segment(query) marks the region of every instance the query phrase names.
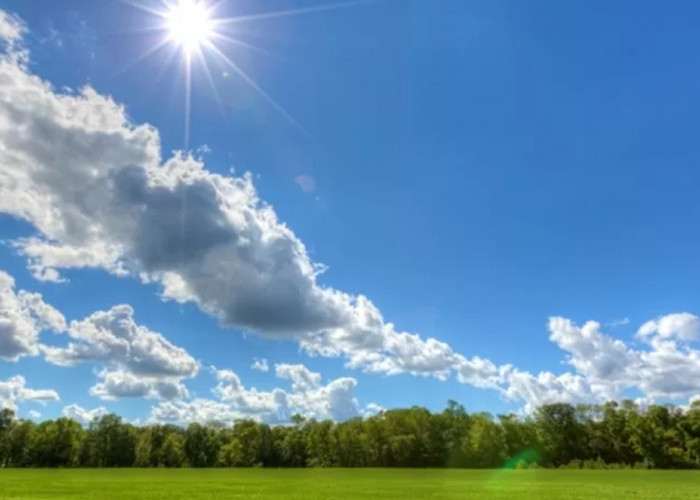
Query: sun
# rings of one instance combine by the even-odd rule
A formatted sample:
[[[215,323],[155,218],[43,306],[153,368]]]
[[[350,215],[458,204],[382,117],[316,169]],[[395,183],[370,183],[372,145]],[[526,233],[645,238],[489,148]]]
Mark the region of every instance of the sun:
[[[169,40],[177,44],[188,54],[199,49],[202,45],[207,44],[214,33],[213,21],[210,16],[210,10],[203,2],[196,0],[178,0],[169,10],[166,15],[166,20]]]
[[[235,74],[239,81],[250,87],[301,132],[307,134],[298,122],[258,84],[241,66],[234,55],[228,55],[232,48],[255,50],[259,53],[269,55],[267,51],[239,39],[240,31],[236,27],[244,23],[259,22],[271,19],[343,9],[379,1],[375,0],[342,0],[335,4],[329,0],[317,6],[229,17],[224,17],[221,11],[227,0],[116,0],[150,15],[156,22],[145,27],[142,31],[159,33],[156,42],[144,51],[131,65],[138,63],[157,53],[167,53],[161,71],[178,54],[181,58],[181,65],[184,84],[184,150],[189,149],[190,126],[193,86],[193,74],[197,69],[202,70],[209,82],[214,95],[223,110],[224,105],[217,88],[216,73],[212,71],[212,64],[225,69],[222,74],[225,79]]]

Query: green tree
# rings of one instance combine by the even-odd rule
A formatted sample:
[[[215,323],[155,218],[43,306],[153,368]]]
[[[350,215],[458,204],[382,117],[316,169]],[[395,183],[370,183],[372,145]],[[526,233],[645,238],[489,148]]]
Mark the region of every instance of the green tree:
[[[0,466],[5,466],[7,465],[9,449],[9,436],[15,417],[14,411],[8,408],[0,410]]]
[[[187,428],[185,432],[185,455],[189,464],[193,467],[210,467],[215,465],[218,453],[218,445],[215,434],[215,430],[209,427],[196,423],[192,423]]]
[[[223,464],[228,466],[247,467],[255,466],[260,464],[260,453],[262,441],[262,434],[259,426],[255,421],[249,420],[240,420],[235,423],[232,433],[230,441],[222,446],[220,454],[224,456]]]
[[[30,449],[36,427],[35,423],[29,420],[20,420],[13,423],[6,437],[7,441],[7,455],[5,465],[9,467],[27,467],[33,465]]]
[[[575,410],[571,405],[561,403],[545,405],[537,409],[535,416],[538,433],[538,440],[541,445],[543,457],[544,464],[557,466],[566,464],[583,456],[582,443],[583,430],[576,418]]]
[[[309,425],[306,444],[307,452],[307,459],[309,467],[331,467],[338,464],[338,443],[336,434],[334,432],[334,422],[326,420],[321,422],[313,422]]]
[[[126,467],[134,465],[135,460],[136,432],[133,426],[123,423],[122,418],[114,414],[110,414],[94,420],[90,425],[89,430],[91,437],[92,452],[93,456],[91,462],[97,467]]]
[[[507,446],[505,438],[505,433],[502,427],[492,420],[491,415],[483,414],[472,416],[472,421],[467,436],[463,439],[462,448],[468,466],[476,468],[490,468],[502,466],[506,460],[507,456]]]
[[[167,435],[161,450],[161,462],[165,467],[172,468],[182,467],[185,463],[184,444],[184,440],[180,433],[172,432]]]

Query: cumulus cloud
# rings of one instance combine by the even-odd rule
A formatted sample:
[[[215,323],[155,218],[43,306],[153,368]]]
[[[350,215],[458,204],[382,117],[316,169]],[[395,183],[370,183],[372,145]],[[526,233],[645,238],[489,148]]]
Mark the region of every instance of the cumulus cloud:
[[[700,352],[691,345],[697,338],[699,318],[686,312],[666,315],[646,323],[638,330],[637,337],[645,341],[648,347],[639,349],[602,333],[600,324],[592,320],[579,327],[570,320],[558,317],[549,318],[550,340],[568,353],[567,361],[576,371],[575,375],[567,374],[557,377],[548,374],[544,376],[542,387],[551,387],[551,393],[556,395],[569,394],[568,398],[561,395],[561,399],[573,401],[619,399],[627,389],[638,389],[650,400],[662,398],[683,399],[700,392]],[[542,402],[539,397],[530,398],[535,402]],[[515,391],[516,395],[528,392]]]
[[[302,392],[319,387],[321,381],[321,377],[320,373],[312,372],[302,364],[275,364],[275,373],[278,378],[292,380],[292,389],[297,392]]]
[[[38,411],[34,410],[30,410],[28,413],[28,416],[32,419],[38,419],[41,417],[41,413]]]
[[[189,394],[183,383],[177,379],[160,378],[151,376],[141,376],[122,370],[103,370],[97,376],[102,380],[90,388],[90,394],[105,400],[113,400],[123,398],[139,398],[173,400],[186,398]]]
[[[47,330],[57,332],[65,331],[66,326],[65,319],[61,313],[43,301],[41,295],[21,290],[15,290],[15,280],[5,272],[0,269],[0,359],[15,361],[24,356],[33,356],[39,354],[39,336],[42,331]]]
[[[358,416],[373,414],[381,410],[380,406],[371,403],[362,409],[355,396],[356,380],[348,377],[338,378],[323,385],[320,374],[309,370],[304,365],[278,364],[274,366],[277,378],[291,381],[291,391],[276,388],[270,391],[261,391],[254,388],[247,388],[236,373],[230,370],[213,370],[217,383],[213,390],[216,400],[198,398],[191,401],[162,402],[152,408],[151,420],[180,423],[217,421],[227,423],[240,418],[251,418],[271,424],[289,423],[292,415],[297,413],[309,417],[342,421]]]
[[[698,339],[700,332],[700,318],[690,313],[685,312],[683,313],[670,314],[654,320],[651,320],[643,324],[639,329],[637,333],[637,337],[643,340],[647,340],[655,335],[663,339],[676,339],[690,342]]]
[[[162,402],[152,408],[149,421],[153,422],[168,423],[173,423],[182,425],[186,425],[190,423],[200,423],[204,424],[214,422],[226,424],[230,424],[236,420],[249,417],[248,416],[235,410],[228,404],[209,399],[198,398],[191,401],[178,401],[174,402],[170,401]]]
[[[97,374],[101,381],[89,390],[93,395],[105,399],[114,399],[126,397],[140,397],[166,399],[180,399],[188,396],[181,379],[194,377],[197,373],[199,366],[196,360],[183,349],[172,344],[164,336],[136,323],[133,309],[127,305],[118,305],[107,311],[98,311],[81,321],[72,321],[66,331],[72,340],[66,347],[41,347],[48,362],[63,366],[71,366],[88,361],[97,362],[107,367]]]
[[[346,357],[352,366],[375,372],[432,375],[445,379],[458,361],[447,344],[396,330],[364,295],[351,295],[318,283],[318,277],[325,267],[311,260],[302,241],[278,218],[273,208],[259,199],[250,176],[232,177],[209,172],[201,161],[180,153],[162,160],[159,133],[151,126],[130,123],[123,106],[87,87],[76,93],[61,93],[29,72],[26,65],[15,58],[3,57],[0,64],[0,132],[0,211],[26,220],[36,228],[38,234],[14,242],[16,249],[28,259],[29,268],[39,280],[61,280],[60,269],[92,267],[120,275],[130,274],[162,285],[163,298],[194,302],[202,310],[218,318],[223,325],[240,328],[270,336],[294,336],[310,353]]]
[[[263,372],[267,372],[269,371],[269,367],[267,359],[263,358],[259,359],[260,358],[254,358],[253,364],[251,366],[252,369]]]
[[[552,318],[549,324],[550,340],[563,350],[573,373],[534,375],[475,356],[470,358],[455,352],[447,343],[397,329],[366,296],[346,293],[323,284],[320,276],[326,267],[311,260],[302,241],[277,216],[273,208],[259,198],[250,175],[226,176],[207,169],[202,160],[180,152],[163,159],[158,131],[149,125],[130,122],[123,106],[87,86],[78,92],[60,92],[28,70],[26,54],[18,49],[24,29],[20,22],[4,13],[0,19],[0,36],[10,45],[0,60],[0,212],[26,220],[36,229],[36,235],[12,242],[37,279],[60,281],[63,268],[97,268],[161,285],[163,299],[193,303],[225,325],[277,338],[294,338],[308,354],[344,358],[347,366],[373,373],[428,376],[496,389],[509,398],[534,404],[559,398],[574,401],[618,396],[629,388],[637,388],[650,397],[682,397],[698,392],[698,351],[691,346],[698,338],[698,318],[688,313],[665,316],[642,325],[637,336],[646,346],[638,350],[605,334],[597,321],[578,326],[566,318]],[[65,349],[46,351],[49,361],[71,365],[86,358],[106,364],[92,393],[106,398],[129,394],[163,398],[184,396],[181,380],[195,373],[191,359],[181,352],[172,361],[157,354],[141,359],[139,341],[122,339],[117,332],[109,333],[105,342],[71,329],[75,341]],[[307,405],[323,415],[351,414],[354,379],[343,379],[297,392],[258,393],[241,387],[231,375],[221,375],[219,392],[228,408],[258,409],[260,413]],[[2,336],[6,359],[37,353],[34,330],[8,333],[6,320]],[[323,411],[307,402],[325,390],[324,402],[339,396],[341,402]],[[177,353],[154,335],[143,336],[156,353]],[[205,414],[218,407],[199,402],[193,411],[206,406]],[[293,385],[301,382],[285,371]],[[106,351],[118,361],[107,362]]]
[[[6,381],[0,381],[0,408],[8,408],[16,411],[18,402],[30,401],[43,403],[51,401],[56,401],[60,399],[58,394],[55,390],[49,389],[41,389],[39,390],[28,388],[26,384],[26,380],[22,375],[17,375]]]
[[[181,380],[197,375],[199,363],[183,349],[174,345],[163,336],[135,322],[133,309],[127,305],[116,306],[107,311],[99,311],[80,321],[73,321],[68,324],[61,313],[42,299],[41,295],[23,290],[16,291],[14,279],[0,269],[0,359],[15,361],[24,356],[32,356],[43,353],[48,362],[62,366],[73,366],[83,362],[97,362],[105,367],[98,375],[102,380],[91,389],[92,394],[104,399],[114,399],[127,396],[166,399],[181,399],[189,395]],[[65,332],[72,339],[65,347],[48,346],[41,343],[39,338],[41,331]]]
[[[108,412],[105,407],[100,407],[90,410],[84,408],[76,404],[72,404],[63,408],[62,413],[64,417],[70,418],[84,425],[88,425],[96,418],[106,415]]]
[[[622,385],[626,384],[629,378],[629,370],[636,363],[637,354],[630,350],[623,342],[604,335],[601,331],[601,324],[591,320],[580,327],[576,326],[571,320],[559,317],[552,317],[549,321],[550,340],[563,350],[568,353],[567,362],[574,367],[579,374],[583,375],[593,388],[593,392],[604,397],[612,398],[619,394]]]
[[[507,400],[526,402],[524,409],[527,414],[540,405],[563,402],[574,403],[595,401],[599,397],[591,392],[590,386],[583,376],[566,373],[558,376],[550,372],[542,372],[536,375],[507,366],[502,369],[502,376],[500,390]]]

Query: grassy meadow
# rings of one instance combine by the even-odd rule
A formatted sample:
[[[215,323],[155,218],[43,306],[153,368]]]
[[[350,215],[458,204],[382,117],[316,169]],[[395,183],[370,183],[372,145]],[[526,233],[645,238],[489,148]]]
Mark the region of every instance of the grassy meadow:
[[[207,499],[214,498],[237,499],[391,499],[509,499],[593,499],[598,500],[641,499],[649,500],[700,499],[700,473],[681,471],[616,471],[516,470],[500,471],[400,469],[153,469],[70,469],[56,470],[9,469],[0,471],[0,499],[138,499]]]

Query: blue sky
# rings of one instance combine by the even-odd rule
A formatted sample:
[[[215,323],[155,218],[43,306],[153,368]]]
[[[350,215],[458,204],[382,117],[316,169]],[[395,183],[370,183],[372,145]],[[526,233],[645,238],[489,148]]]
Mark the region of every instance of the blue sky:
[[[168,11],[162,1],[1,0],[0,35],[5,40],[0,131],[0,266],[7,275],[0,311],[0,403],[52,417],[63,413],[82,418],[100,407],[140,421],[252,417],[277,422],[293,411],[337,420],[387,407],[421,405],[440,410],[450,397],[474,410],[519,412],[550,401],[589,402],[626,397],[683,404],[700,393],[698,282],[699,151],[692,126],[700,112],[697,26],[700,9],[691,1],[660,7],[652,2],[533,2],[392,0],[338,5],[307,1],[222,1],[210,16],[235,21],[215,28],[238,42],[211,38],[235,69],[203,45],[204,61],[192,64],[191,114],[186,113],[185,49],[172,40],[143,59],[169,32],[149,10]],[[25,292],[37,292],[54,309],[53,324]],[[113,339],[120,320],[131,325],[126,347]],[[268,372],[251,368],[254,359],[267,359]],[[194,158],[172,155],[174,150],[191,150]]]

